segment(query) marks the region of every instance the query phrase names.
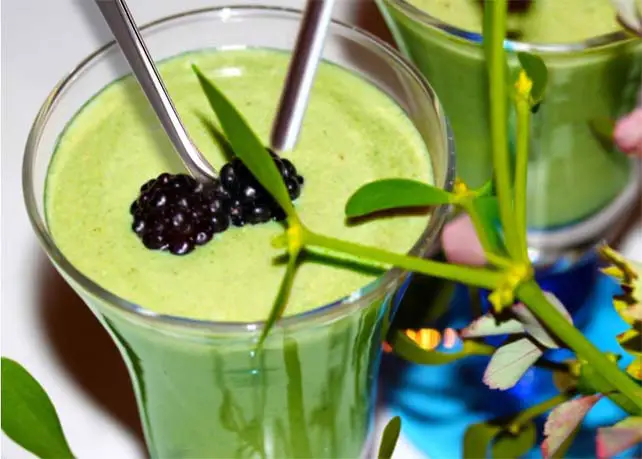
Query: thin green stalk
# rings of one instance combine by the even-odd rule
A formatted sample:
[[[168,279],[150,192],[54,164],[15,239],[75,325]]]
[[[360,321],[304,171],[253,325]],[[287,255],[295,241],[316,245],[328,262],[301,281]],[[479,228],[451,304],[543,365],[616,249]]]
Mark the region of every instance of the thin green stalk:
[[[502,281],[504,273],[497,271],[492,271],[488,269],[449,264],[391,252],[374,247],[366,246],[322,235],[305,230],[303,238],[305,245],[315,246],[356,256],[362,258],[395,266],[407,270],[489,289],[495,289]]]
[[[508,429],[513,432],[518,432],[524,424],[545,413],[575,396],[576,392],[574,391],[570,391],[561,393],[554,396],[549,399],[532,406],[520,412],[511,422]]]
[[[516,129],[516,162],[515,183],[514,187],[516,231],[519,236],[520,248],[520,259],[525,262],[529,261],[527,246],[525,235],[527,230],[526,196],[527,174],[529,151],[529,132],[531,113],[530,105],[528,99],[528,94],[524,95],[517,94],[516,103],[517,124]]]
[[[506,32],[507,14],[507,0],[495,0],[487,3],[486,11],[491,13],[491,21],[492,27],[488,34],[490,40],[488,48],[489,90],[491,139],[494,173],[499,204],[500,217],[508,251],[514,258],[518,258],[520,244],[514,218],[511,180],[511,173],[508,146],[508,129],[507,125],[508,113],[508,102],[506,66],[503,45]]]
[[[551,330],[555,335],[561,338],[579,357],[583,359],[615,389],[631,401],[642,414],[642,388],[637,384],[612,361],[589,341],[572,324],[568,322],[556,308],[548,302],[541,289],[533,279],[519,286],[516,293],[519,299],[526,304],[535,317]]]
[[[467,200],[462,200],[461,205],[469,216],[473,224],[486,258],[490,263],[498,267],[507,268],[512,265],[511,261],[501,256],[494,253],[487,233],[483,223],[477,211],[471,201]]]

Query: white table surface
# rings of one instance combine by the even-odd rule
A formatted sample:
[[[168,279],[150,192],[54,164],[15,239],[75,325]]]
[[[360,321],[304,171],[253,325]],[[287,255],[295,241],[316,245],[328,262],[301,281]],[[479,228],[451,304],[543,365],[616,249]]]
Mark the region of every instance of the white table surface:
[[[16,359],[28,368],[45,387],[56,405],[71,446],[79,458],[131,459],[144,457],[144,450],[139,436],[133,396],[126,373],[115,348],[89,311],[56,274],[38,245],[24,209],[20,181],[21,160],[28,131],[39,106],[55,83],[86,55],[108,40],[110,35],[91,0],[1,0],[2,86],[2,161],[1,190],[2,204],[1,251],[2,257],[1,302],[2,355]],[[385,28],[371,0],[338,0],[334,15],[385,36]],[[129,0],[130,6],[138,22],[142,23],[180,10],[211,5],[212,0]],[[633,258],[642,259],[642,229],[638,224],[623,240],[621,249]],[[17,446],[3,434],[1,446],[3,459],[17,459],[33,457]],[[395,457],[409,459],[423,457],[401,437]],[[301,7],[304,0],[262,1],[262,2]],[[379,425],[385,421],[386,414],[384,409],[379,414]],[[250,2],[227,0],[228,5]]]

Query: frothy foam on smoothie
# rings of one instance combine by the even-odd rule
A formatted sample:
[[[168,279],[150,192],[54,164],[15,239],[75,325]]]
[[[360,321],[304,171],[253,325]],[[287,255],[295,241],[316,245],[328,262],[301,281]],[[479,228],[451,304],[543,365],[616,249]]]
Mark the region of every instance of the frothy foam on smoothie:
[[[282,225],[275,223],[231,229],[184,258],[146,249],[131,229],[129,206],[143,183],[163,172],[178,173],[184,170],[134,78],[127,77],[105,88],[74,117],[61,137],[50,167],[46,189],[46,210],[49,227],[60,250],[80,271],[112,293],[156,312],[199,319],[223,321],[253,321],[266,319],[285,269],[280,253],[271,247],[270,240],[282,232]],[[433,182],[430,160],[423,139],[400,107],[380,90],[359,77],[326,62],[319,69],[298,146],[288,156],[306,178],[305,189],[295,204],[305,223],[314,230],[345,239],[400,252],[409,250],[427,226],[427,215],[404,216],[351,225],[344,222],[343,209],[347,198],[361,185],[380,178],[400,177]],[[159,66],[169,92],[195,144],[217,169],[230,158],[213,139],[210,126],[219,126],[190,66],[194,63],[225,92],[245,116],[262,139],[267,140],[288,64],[288,55],[267,50],[205,51],[181,56],[164,62]],[[369,283],[382,273],[381,267],[365,266],[346,259],[340,263],[317,250],[307,255],[298,270],[287,314],[298,313],[333,302]]]

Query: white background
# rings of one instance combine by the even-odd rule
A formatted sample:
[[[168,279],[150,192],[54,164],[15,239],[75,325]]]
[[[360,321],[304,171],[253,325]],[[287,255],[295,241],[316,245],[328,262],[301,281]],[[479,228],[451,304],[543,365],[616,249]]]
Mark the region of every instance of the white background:
[[[2,177],[1,181],[2,211],[2,282],[1,293],[2,315],[2,354],[20,361],[43,383],[58,409],[65,431],[73,449],[79,458],[130,459],[144,457],[133,396],[124,366],[106,334],[84,306],[51,268],[37,242],[26,216],[20,184],[20,169],[24,145],[32,120],[48,92],[61,77],[84,57],[109,39],[110,35],[92,0],[2,0]],[[128,0],[138,24],[181,10],[212,5],[212,0]],[[338,0],[334,15],[387,37],[385,28],[372,2],[365,0]],[[642,232],[639,227],[625,238],[621,248],[632,257],[642,259]],[[6,459],[31,458],[2,434],[2,457]],[[403,439],[395,457],[409,459],[419,456]],[[266,1],[261,3],[303,7],[303,0]],[[241,4],[249,1],[228,0],[227,4]]]

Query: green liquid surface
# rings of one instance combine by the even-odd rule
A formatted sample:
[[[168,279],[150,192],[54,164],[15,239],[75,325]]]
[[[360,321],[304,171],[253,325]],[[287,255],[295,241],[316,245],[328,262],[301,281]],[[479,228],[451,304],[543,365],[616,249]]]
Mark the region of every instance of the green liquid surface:
[[[108,290],[128,300],[160,313],[219,321],[253,321],[266,319],[286,266],[277,259],[281,253],[271,247],[270,240],[284,229],[277,223],[230,229],[183,258],[145,248],[132,230],[129,208],[143,182],[163,172],[180,172],[184,170],[135,80],[128,76],[104,89],[75,117],[61,137],[49,170],[46,192],[46,210],[51,233],[64,255],[82,272]],[[312,229],[329,235],[400,252],[409,250],[426,227],[427,215],[392,218],[355,225],[346,224],[343,214],[345,201],[361,185],[381,178],[402,177],[432,182],[432,173],[428,153],[420,136],[401,108],[382,92],[359,77],[325,62],[319,69],[297,148],[287,155],[305,178],[305,186],[295,205],[305,223]],[[194,62],[227,94],[266,143],[288,64],[288,55],[265,50],[238,50],[194,53],[168,60],[159,67],[169,92],[195,144],[217,169],[229,158],[212,136],[211,127],[219,125],[190,67]],[[341,263],[318,250],[306,256],[297,273],[287,314],[299,313],[338,300],[374,280],[383,267],[359,264],[345,258]]]
[[[614,8],[610,0],[532,0],[529,7],[522,11],[509,13],[508,22],[508,33],[520,41],[531,43],[560,43],[579,42],[594,37],[617,31],[621,28],[617,22]],[[439,20],[468,31],[481,32],[483,16],[483,0],[407,0],[410,4],[429,13]]]

